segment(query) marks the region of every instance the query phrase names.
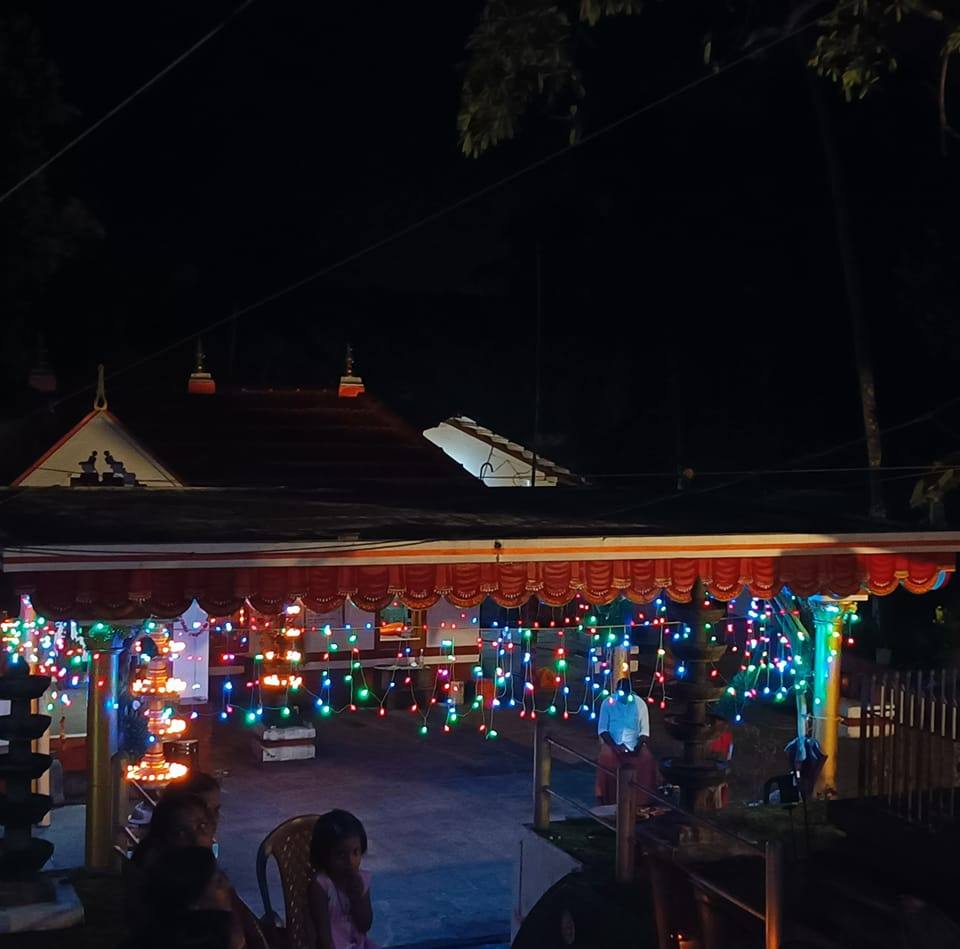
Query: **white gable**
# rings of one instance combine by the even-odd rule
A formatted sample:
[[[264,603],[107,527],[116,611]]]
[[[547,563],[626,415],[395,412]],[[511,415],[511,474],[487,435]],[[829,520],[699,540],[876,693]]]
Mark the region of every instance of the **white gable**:
[[[440,448],[467,471],[490,487],[518,487],[530,485],[533,457],[532,452],[499,436],[489,433],[489,438],[480,437],[447,422],[442,422],[437,426],[424,432],[425,437]],[[550,469],[544,470],[547,464],[545,459],[539,459],[537,474],[537,486],[556,486],[558,478]]]
[[[106,411],[94,411],[78,424],[68,435],[14,482],[14,486],[37,487],[70,486],[71,478],[80,476],[83,464],[96,452],[95,469],[99,474],[109,474],[112,470],[105,457],[108,451],[115,461],[122,463],[125,471],[134,475],[137,484],[152,487],[180,487],[179,482],[123,428],[116,418]]]

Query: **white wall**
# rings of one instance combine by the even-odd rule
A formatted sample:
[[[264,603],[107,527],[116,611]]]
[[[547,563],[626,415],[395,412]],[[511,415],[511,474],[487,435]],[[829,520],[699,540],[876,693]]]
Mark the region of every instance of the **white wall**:
[[[479,633],[479,608],[465,609],[455,606],[442,599],[427,611],[426,620],[428,629],[427,636],[427,647],[440,647],[442,640],[452,640],[455,647],[474,646]]]
[[[207,702],[209,697],[210,631],[208,614],[194,600],[190,607],[182,616],[175,619],[171,625],[171,633],[174,641],[184,643],[185,647],[172,665],[174,676],[187,682],[180,700],[186,704]]]

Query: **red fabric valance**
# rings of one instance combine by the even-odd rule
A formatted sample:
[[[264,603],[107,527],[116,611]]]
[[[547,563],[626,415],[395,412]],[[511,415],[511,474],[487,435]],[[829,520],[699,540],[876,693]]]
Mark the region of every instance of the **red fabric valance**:
[[[607,604],[622,594],[636,604],[648,603],[662,593],[678,602],[688,602],[698,576],[712,595],[721,600],[730,600],[747,588],[759,598],[770,598],[786,584],[798,595],[822,594],[842,597],[863,591],[886,596],[899,585],[918,594],[941,586],[954,566],[953,554],[842,555],[727,558],[691,558],[512,563],[180,569],[39,572],[10,575],[19,592],[31,593],[36,608],[49,617],[93,620],[148,616],[172,617],[183,612],[195,597],[211,615],[231,614],[248,599],[259,612],[274,613],[298,597],[311,609],[323,613],[340,607],[348,596],[359,608],[374,612],[397,598],[409,608],[427,608],[443,597],[459,607],[475,607],[488,596],[502,607],[518,607],[534,596],[547,605],[562,606],[578,595],[593,605]]]

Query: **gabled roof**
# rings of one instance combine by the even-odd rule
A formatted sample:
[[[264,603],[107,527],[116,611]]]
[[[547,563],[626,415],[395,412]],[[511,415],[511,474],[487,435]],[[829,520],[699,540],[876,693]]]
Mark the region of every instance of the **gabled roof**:
[[[159,487],[181,486],[175,477],[135,439],[108,410],[94,408],[10,483],[15,487],[46,487],[63,485],[79,467],[79,462],[95,451],[102,471],[104,454],[110,453],[122,462],[140,485]]]
[[[335,390],[220,389],[215,395],[190,395],[185,392],[166,393],[147,387],[110,393],[110,412],[115,421],[183,485],[194,487],[289,487],[338,490],[356,494],[369,487],[412,484],[469,490],[477,485],[462,469],[368,393],[349,399],[340,398]],[[72,413],[67,405],[5,425],[2,438],[9,451],[0,454],[0,483],[9,484],[89,419],[79,414],[75,402]],[[79,457],[72,462],[79,469]]]
[[[496,433],[465,416],[455,416],[445,420],[435,427],[424,432],[426,438],[443,448],[446,453],[487,485],[509,487],[529,485],[534,462],[534,452],[524,446]],[[537,483],[550,486],[583,484],[583,480],[570,470],[537,453],[536,458]],[[454,445],[454,439],[464,443]],[[473,463],[483,458],[479,465]]]

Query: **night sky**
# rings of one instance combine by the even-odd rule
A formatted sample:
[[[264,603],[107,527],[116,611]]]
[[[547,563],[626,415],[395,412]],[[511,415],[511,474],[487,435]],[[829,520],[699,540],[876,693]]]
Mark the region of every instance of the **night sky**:
[[[673,472],[680,463],[705,471],[779,467],[862,434],[851,333],[824,159],[802,44],[790,42],[740,67],[208,336],[209,365],[220,384],[333,385],[349,339],[368,388],[411,421],[426,425],[460,412],[524,443],[532,439],[535,336],[535,247],[543,247],[543,452],[581,472]],[[564,146],[565,128],[547,118],[531,117],[519,139],[475,161],[459,155],[455,125],[465,44],[480,3],[284,4],[261,2],[57,165],[46,178],[53,194],[79,198],[102,228],[53,278],[24,294],[20,345],[43,331],[64,392],[91,381],[100,360],[111,372],[377,240]],[[920,38],[902,59],[900,73],[862,103],[847,105],[829,84],[822,89],[843,167],[877,378],[881,425],[894,426],[955,396],[958,175],[959,142],[942,158],[933,93],[937,67]],[[45,143],[54,149],[159,69],[236,5],[220,2],[28,4],[46,52],[60,71],[63,100],[76,111]],[[704,74],[700,41],[675,5],[663,4],[597,29],[584,58],[586,132]],[[957,444],[955,415],[945,410],[936,422],[901,430],[885,444],[889,464],[927,463]],[[111,383],[162,389],[184,385],[193,347],[189,343]],[[863,446],[816,459],[817,465],[863,465]]]

